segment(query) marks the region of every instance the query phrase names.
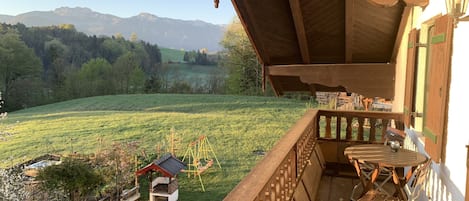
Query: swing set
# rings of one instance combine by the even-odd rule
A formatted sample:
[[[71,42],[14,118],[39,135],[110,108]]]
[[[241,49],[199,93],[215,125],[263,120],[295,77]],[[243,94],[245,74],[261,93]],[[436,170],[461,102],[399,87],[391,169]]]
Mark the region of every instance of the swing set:
[[[182,171],[187,173],[188,177],[198,177],[202,188],[202,191],[205,192],[205,188],[202,179],[200,175],[213,165],[215,160],[219,168],[221,169],[221,166],[211,145],[208,139],[205,135],[201,135],[196,141],[191,142],[188,146],[186,151],[183,157],[182,161],[187,164],[187,169]]]

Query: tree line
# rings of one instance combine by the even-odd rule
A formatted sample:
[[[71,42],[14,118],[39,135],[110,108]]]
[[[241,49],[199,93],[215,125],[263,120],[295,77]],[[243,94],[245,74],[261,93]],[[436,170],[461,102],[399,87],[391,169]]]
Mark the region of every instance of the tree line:
[[[133,40],[126,40],[121,36],[104,37],[90,36],[76,31],[73,25],[65,25],[45,27],[27,27],[22,24],[11,25],[1,24],[0,29],[0,73],[2,98],[6,100],[6,110],[15,110],[27,107],[48,103],[83,97],[101,95],[129,93],[142,93],[146,90],[153,90],[154,84],[146,84],[151,76],[157,75],[161,62],[161,54],[158,46],[141,41]]]
[[[191,64],[206,65],[214,65],[218,64],[202,84],[200,80],[190,81],[168,76],[170,66],[162,63],[162,56],[158,46],[137,39],[136,33],[127,40],[120,34],[113,36],[90,36],[76,30],[74,26],[70,24],[42,27],[27,27],[22,24],[11,25],[7,24],[0,24],[0,84],[1,98],[6,100],[5,109],[11,111],[39,105],[83,97],[102,95],[138,93],[206,93],[252,95],[262,95],[261,69],[253,49],[239,21],[235,20],[228,28],[221,43],[225,49],[213,59],[207,56],[207,51],[203,49],[196,51],[187,51],[184,56],[184,61]]]

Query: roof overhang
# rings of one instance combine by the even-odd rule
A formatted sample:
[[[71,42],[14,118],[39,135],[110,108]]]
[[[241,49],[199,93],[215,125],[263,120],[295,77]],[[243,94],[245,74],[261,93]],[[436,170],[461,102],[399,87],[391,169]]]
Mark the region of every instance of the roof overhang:
[[[181,161],[175,157],[170,154],[166,154],[157,160],[138,170],[134,173],[138,176],[153,172],[160,172],[163,176],[168,177],[175,177],[180,171],[186,167],[186,165]]]
[[[397,54],[404,30],[413,6],[424,6],[428,5],[428,0],[283,0],[231,0],[234,6],[251,42],[264,69],[264,77],[268,78],[278,96],[290,91],[307,91],[312,92],[324,90],[345,90],[349,92],[356,92],[366,96],[377,96],[387,98],[394,98],[394,87],[395,65]]]

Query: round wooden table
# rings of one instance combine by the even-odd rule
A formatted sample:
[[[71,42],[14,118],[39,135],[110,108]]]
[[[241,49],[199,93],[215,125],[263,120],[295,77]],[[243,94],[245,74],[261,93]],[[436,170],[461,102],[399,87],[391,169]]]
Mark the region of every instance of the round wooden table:
[[[403,200],[407,200],[407,196],[404,190],[404,186],[409,180],[412,174],[414,167],[418,166],[426,162],[427,158],[423,154],[413,151],[401,148],[397,152],[393,152],[390,147],[382,144],[366,144],[362,145],[356,145],[345,148],[344,154],[352,161],[352,159],[357,160],[362,163],[366,161],[371,163],[378,164],[374,171],[374,176],[367,182],[361,181],[366,188],[362,194],[362,197],[372,187],[374,182],[376,182],[376,177],[379,172],[379,168],[386,167],[392,169],[392,180],[394,184],[396,192],[398,197]],[[408,172],[407,176],[403,177],[399,176],[395,168],[401,168],[403,167],[412,167],[411,170],[413,170]]]
[[[360,161],[366,161],[375,163],[379,163],[381,166],[390,167],[414,167],[424,163],[427,159],[423,154],[413,151],[405,149],[400,149],[396,152],[392,152],[390,147],[380,144],[366,144],[362,145],[356,145],[345,148],[344,154],[350,159],[354,158]]]

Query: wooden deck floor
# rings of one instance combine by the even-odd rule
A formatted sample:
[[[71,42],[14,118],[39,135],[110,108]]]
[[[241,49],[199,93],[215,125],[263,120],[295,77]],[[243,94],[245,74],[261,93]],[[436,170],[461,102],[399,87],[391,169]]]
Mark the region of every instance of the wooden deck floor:
[[[354,186],[359,183],[359,179],[350,177],[343,177],[331,176],[323,175],[321,179],[320,187],[318,195],[317,201],[349,201]]]
[[[351,196],[354,186],[360,182],[352,166],[347,165],[343,166],[328,166],[325,173],[321,178],[320,186],[318,194],[316,201],[350,201]],[[383,188],[388,192],[392,192],[394,188],[392,182],[388,182]],[[361,191],[361,186],[360,188],[353,199],[358,199],[358,195]]]
[[[317,201],[350,201],[351,196],[352,192],[354,186],[359,183],[358,177],[342,176],[335,176],[323,175],[321,179],[320,187],[317,199]],[[392,192],[394,188],[391,182],[387,182],[383,187],[387,192]],[[356,201],[358,194],[361,192],[357,192],[354,198]]]

